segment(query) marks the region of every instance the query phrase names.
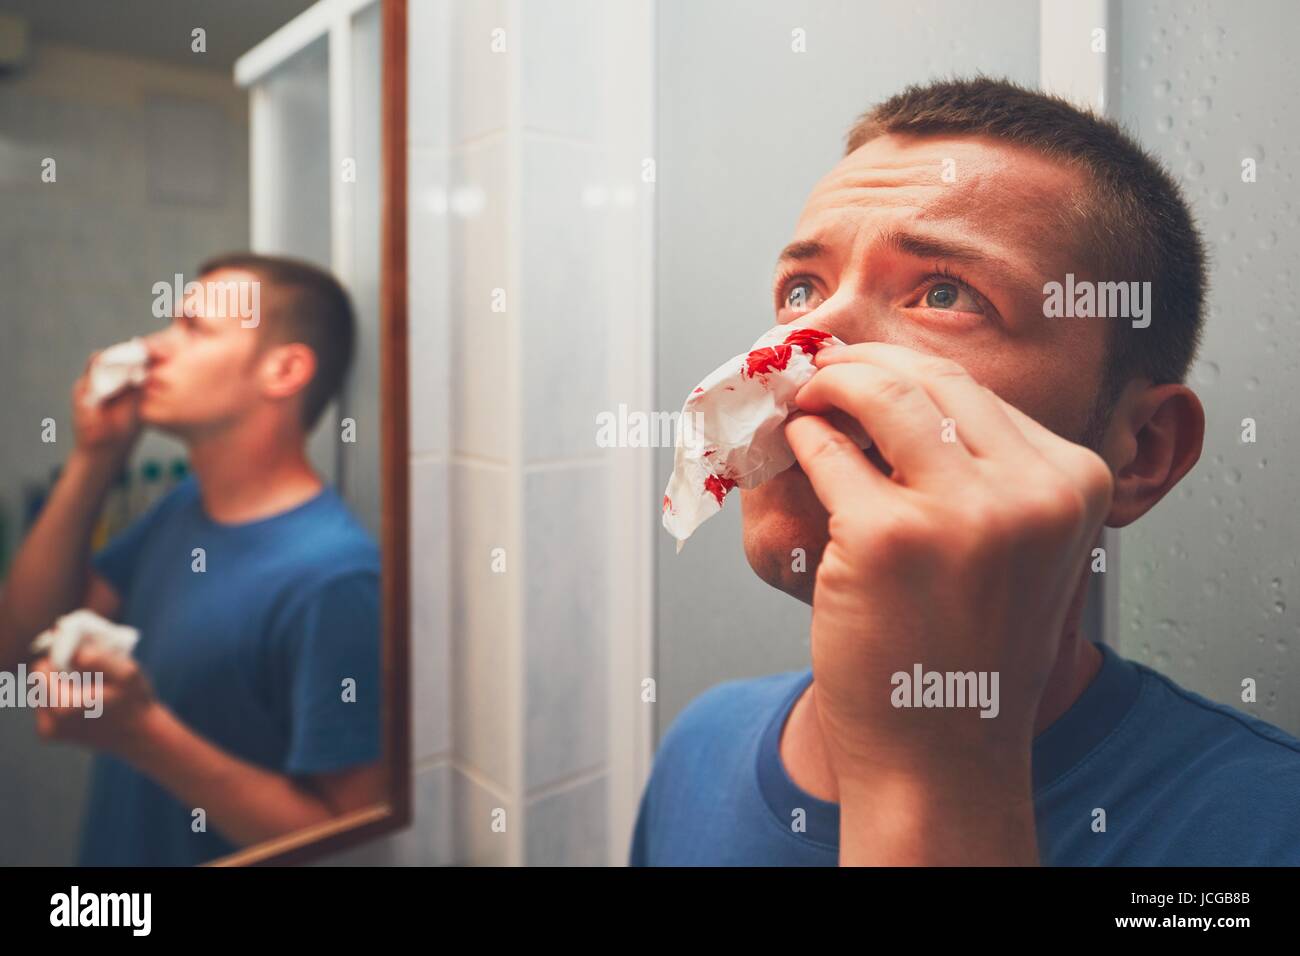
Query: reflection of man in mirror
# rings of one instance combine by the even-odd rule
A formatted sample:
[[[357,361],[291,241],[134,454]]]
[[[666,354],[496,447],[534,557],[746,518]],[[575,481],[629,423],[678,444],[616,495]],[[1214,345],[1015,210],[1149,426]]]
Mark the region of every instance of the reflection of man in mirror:
[[[989,79],[912,87],[868,112],[850,132],[845,156],[814,188],[779,263],[773,298],[777,323],[828,331],[846,344],[818,351],[785,432],[798,464],[741,495],[745,554],[759,578],[811,606],[811,668],[717,686],[687,706],[664,737],[642,802],[632,849],[633,864],[737,864],[1300,865],[1300,740],[1257,718],[1245,679],[1240,709],[1213,702],[1087,638],[1080,626],[1090,579],[1105,568],[1099,531],[1139,520],[1181,481],[1200,456],[1205,424],[1201,403],[1183,382],[1200,340],[1206,283],[1204,249],[1185,200],[1173,179],[1117,126],[1052,97]],[[854,419],[875,442],[866,454],[835,425],[836,416]],[[1059,307],[1062,287],[1079,291],[1071,309]],[[1120,284],[1138,292],[1123,309]],[[1122,308],[1097,309],[1103,293]]]
[[[146,379],[99,404],[92,400],[87,373],[74,386],[76,444],[42,513],[15,560],[0,608],[0,661],[18,661],[33,637],[66,612],[83,607],[139,630],[132,656],[116,655],[90,642],[77,650],[71,669],[104,672],[103,713],[94,719],[71,707],[48,707],[36,717],[40,733],[97,749],[79,860],[86,865],[182,865],[202,862],[378,802],[383,798],[380,731],[379,558],[375,542],[308,462],[306,439],[343,383],[354,350],[354,317],[346,294],[331,276],[304,262],[237,253],[204,264],[169,326],[147,337]],[[92,558],[91,533],[111,483],[130,454],[143,426],[155,426],[186,443],[192,473]],[[254,322],[243,312],[250,300],[260,305]],[[239,294],[254,282],[260,295]]]

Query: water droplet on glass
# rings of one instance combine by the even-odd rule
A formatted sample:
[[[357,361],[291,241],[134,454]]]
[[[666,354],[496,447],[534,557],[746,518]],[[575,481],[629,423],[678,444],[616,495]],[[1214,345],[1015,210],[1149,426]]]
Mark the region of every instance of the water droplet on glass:
[[[1171,85],[1168,80],[1161,80],[1154,84],[1153,89],[1153,95],[1157,98],[1164,98],[1170,91]]]
[[[1196,374],[1197,382],[1203,385],[1211,385],[1217,382],[1220,371],[1218,365],[1212,361],[1198,362]]]
[[[1225,208],[1229,201],[1228,194],[1222,190],[1217,190],[1211,196],[1210,201],[1212,208],[1219,209]]]
[[[1196,159],[1190,159],[1186,164],[1184,168],[1184,173],[1187,178],[1192,179],[1198,179],[1204,171],[1204,164],[1200,161]]]
[[[1239,483],[1242,477],[1240,471],[1234,468],[1229,468],[1224,473],[1224,479],[1227,484],[1234,485]]]
[[[1203,116],[1207,114],[1212,106],[1212,101],[1210,97],[1206,95],[1202,95],[1193,99],[1191,103],[1191,111],[1194,116]]]

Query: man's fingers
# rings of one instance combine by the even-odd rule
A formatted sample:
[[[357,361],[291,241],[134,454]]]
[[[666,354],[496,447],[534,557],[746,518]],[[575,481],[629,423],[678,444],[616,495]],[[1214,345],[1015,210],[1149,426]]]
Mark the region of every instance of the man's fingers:
[[[1067,473],[1077,472],[1082,463],[1086,466],[1090,459],[1100,459],[1094,452],[1083,446],[1063,438],[1011,404],[1003,401],[1003,407],[1010,420],[1019,428],[1025,439],[1053,464]]]
[[[960,435],[924,388],[916,381],[895,371],[865,362],[832,363],[818,370],[796,395],[798,407],[818,415],[835,407],[851,415],[860,423],[901,482],[906,485],[925,476],[967,469],[973,466],[973,460]]]
[[[915,380],[925,389],[944,416],[950,419],[963,444],[976,456],[991,457],[1024,454],[1025,442],[1020,430],[1009,419],[1002,407],[1004,403],[992,392],[975,381],[963,367],[951,360],[890,343],[868,342],[821,350],[812,359],[819,368],[846,362],[861,362],[892,370]]]
[[[855,505],[860,506],[864,495],[874,490],[884,493],[898,488],[891,480],[885,477],[850,438],[815,413],[794,416],[785,424],[785,436],[820,502],[830,515]]]
[[[129,656],[88,643],[79,647],[73,659],[73,665],[77,670],[103,673],[106,682],[123,682],[131,678],[137,666]]]

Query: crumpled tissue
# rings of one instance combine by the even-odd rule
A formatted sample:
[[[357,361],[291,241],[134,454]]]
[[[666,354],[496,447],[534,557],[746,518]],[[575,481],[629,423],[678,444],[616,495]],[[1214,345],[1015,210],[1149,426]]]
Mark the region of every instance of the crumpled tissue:
[[[147,376],[148,352],[146,344],[139,336],[109,347],[100,352],[90,366],[87,398],[91,403],[100,404],[128,387],[143,384]]]
[[[677,540],[677,552],[681,551],[685,541],[703,522],[721,510],[726,496],[733,488],[752,489],[790,467],[796,459],[784,436],[784,423],[798,410],[793,397],[816,371],[811,358],[821,348],[845,344],[829,333],[812,328],[780,325],[763,334],[748,351],[731,359],[706,377],[692,392],[683,406],[676,438],[674,467],[662,501],[662,524]],[[864,432],[852,437],[858,444],[868,448],[871,442]]]
[[[39,654],[47,652],[55,669],[60,671],[67,668],[78,648],[84,643],[93,643],[117,653],[129,655],[138,641],[139,633],[136,629],[128,626],[115,624],[89,609],[84,608],[59,617],[53,626],[36,637],[31,646],[32,652]]]

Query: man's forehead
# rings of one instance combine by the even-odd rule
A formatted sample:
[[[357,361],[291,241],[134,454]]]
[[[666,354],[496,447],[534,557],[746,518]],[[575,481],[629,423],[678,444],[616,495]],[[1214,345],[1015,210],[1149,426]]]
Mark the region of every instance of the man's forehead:
[[[1028,247],[1061,246],[1061,212],[1080,183],[1080,174],[1029,149],[983,137],[928,136],[908,137],[889,135],[871,139],[839,162],[813,189],[800,218],[796,234],[805,237],[838,220],[882,216],[928,223],[937,227],[948,223],[975,237],[981,235]]]
[[[249,298],[246,289],[252,284],[258,282],[258,275],[241,268],[225,267],[211,271],[197,278],[195,287],[187,286],[182,306],[186,314],[196,318],[221,319],[240,316],[240,304]]]

